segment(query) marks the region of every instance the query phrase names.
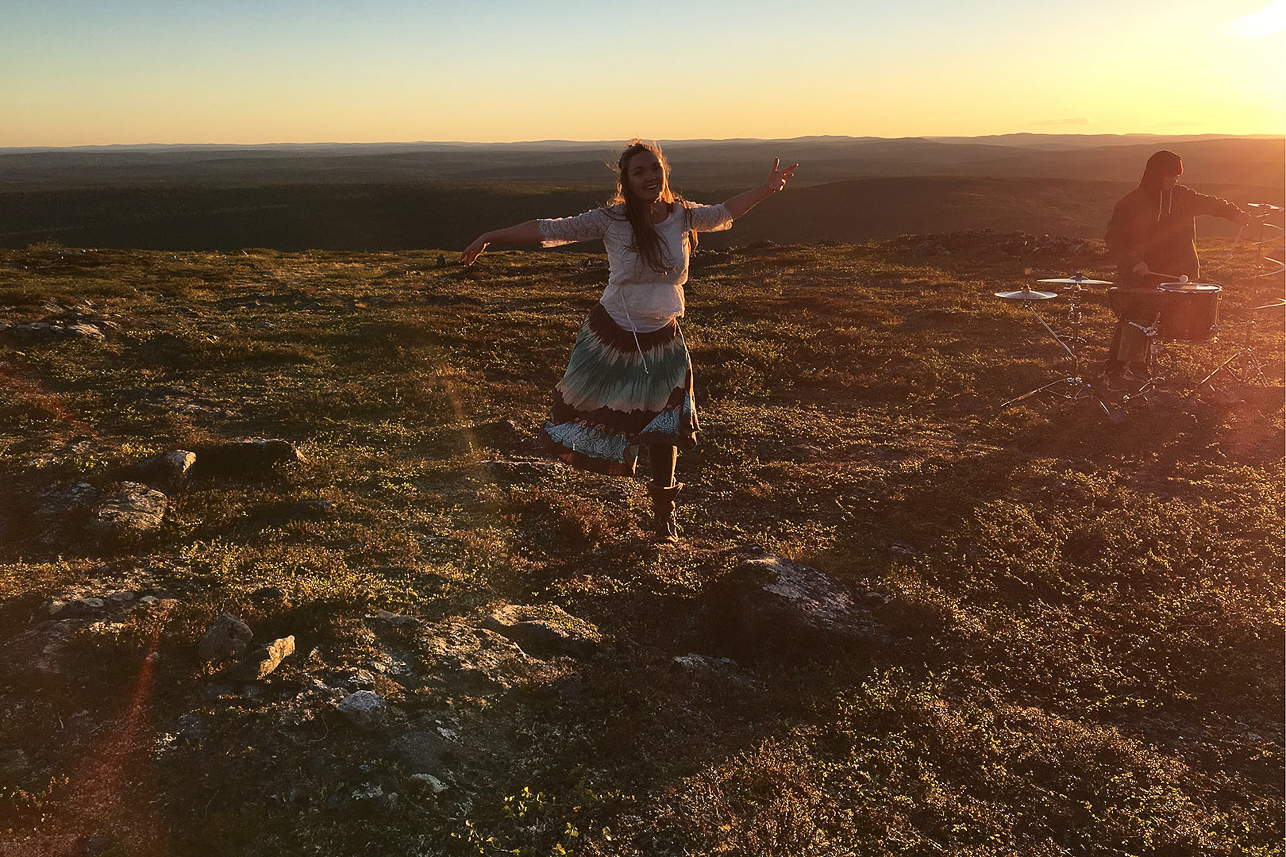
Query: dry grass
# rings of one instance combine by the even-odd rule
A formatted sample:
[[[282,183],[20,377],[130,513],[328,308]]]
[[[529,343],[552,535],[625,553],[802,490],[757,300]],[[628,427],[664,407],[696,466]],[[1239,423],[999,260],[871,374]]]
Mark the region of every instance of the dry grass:
[[[710,253],[696,261],[685,330],[697,364],[703,445],[681,459],[683,545],[662,551],[644,540],[642,487],[541,465],[531,443],[580,322],[606,280],[597,256],[498,252],[471,269],[436,268],[437,253],[158,253],[37,247],[0,253],[0,304],[10,322],[40,318],[49,299],[115,318],[126,333],[103,344],[2,345],[0,367],[0,508],[15,510],[0,540],[0,634],[15,635],[46,596],[147,583],[181,598],[165,622],[84,640],[85,683],[69,694],[0,679],[0,842],[43,841],[75,800],[83,761],[120,720],[141,655],[159,638],[154,731],[171,734],[180,713],[203,710],[218,723],[217,751],[136,775],[155,798],[153,838],[114,838],[111,853],[255,854],[520,853],[525,855],[1280,854],[1282,836],[1283,516],[1282,411],[1165,391],[1117,425],[1091,409],[1041,401],[1000,413],[997,403],[1060,374],[1055,348],[1019,308],[990,294],[1077,269],[1107,274],[1103,258],[911,258],[891,244],[767,247]],[[377,644],[359,617],[374,607],[449,618],[496,599],[551,601],[596,624],[617,646],[616,657],[535,675],[515,698],[477,713],[501,759],[441,801],[407,799],[392,817],[343,818],[326,807],[333,788],[379,776],[406,783],[373,740],[313,736],[305,747],[267,741],[252,706],[221,711],[203,699],[192,648],[213,614],[235,611],[263,633],[295,634],[300,652],[280,681],[303,683],[314,647],[334,666],[362,666]],[[749,543],[893,596],[880,618],[894,644],[809,664],[764,652],[727,675],[678,673],[672,656],[712,650],[704,594]],[[111,487],[147,454],[251,434],[292,440],[310,463],[253,479],[205,479],[175,497],[161,539],[139,555],[99,557],[81,544],[40,547],[17,515],[41,487],[72,479]],[[1210,279],[1227,284],[1224,318],[1233,323],[1281,288],[1248,279],[1252,259],[1208,251]],[[1172,378],[1198,378],[1229,345],[1167,349],[1161,360]],[[1257,326],[1254,346],[1280,391],[1284,339],[1280,314]],[[1096,299],[1085,312],[1092,354],[1109,334],[1110,312]],[[289,514],[301,498],[332,501],[322,521]],[[303,798],[278,793],[292,781],[310,784]],[[282,602],[255,596],[266,585],[285,592]],[[414,710],[414,692],[383,688]],[[131,804],[115,821],[148,817]]]

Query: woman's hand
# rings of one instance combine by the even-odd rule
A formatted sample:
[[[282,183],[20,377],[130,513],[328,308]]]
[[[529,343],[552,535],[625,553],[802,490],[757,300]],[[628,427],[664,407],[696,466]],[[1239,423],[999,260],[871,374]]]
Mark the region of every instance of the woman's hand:
[[[780,163],[780,158],[775,158],[767,180],[765,186],[769,189],[769,193],[774,193],[783,189],[788,181],[792,178],[794,170],[799,166],[798,162],[784,169],[779,169]]]
[[[460,262],[466,266],[472,265],[490,243],[488,239],[490,233],[486,233],[476,239],[461,253]]]

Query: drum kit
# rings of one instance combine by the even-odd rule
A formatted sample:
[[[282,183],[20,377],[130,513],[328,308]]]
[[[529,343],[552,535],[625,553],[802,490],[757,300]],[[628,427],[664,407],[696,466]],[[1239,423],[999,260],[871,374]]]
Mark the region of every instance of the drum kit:
[[[1104,389],[1084,377],[1084,361],[1078,349],[1086,342],[1081,336],[1081,300],[1090,287],[1108,287],[1108,303],[1124,325],[1140,332],[1146,343],[1147,365],[1161,343],[1191,344],[1214,343],[1220,331],[1218,310],[1223,288],[1214,284],[1190,282],[1186,276],[1159,275],[1169,281],[1149,289],[1114,288],[1112,282],[1089,278],[1078,272],[1067,277],[1041,279],[1036,282],[1066,291],[1071,301],[1066,326],[1062,332],[1055,331],[1036,310],[1036,306],[1059,297],[1058,292],[1037,290],[1027,286],[1021,289],[994,293],[999,299],[1020,302],[1062,349],[1071,366],[1070,374],[1002,403],[1001,410],[1044,393],[1070,401],[1092,401],[1110,417],[1114,415],[1102,396]],[[1203,389],[1219,372],[1227,372],[1239,380],[1264,385],[1263,368],[1251,349],[1255,319],[1258,312],[1286,307],[1286,298],[1257,307],[1250,313],[1242,347],[1194,386]],[[1145,395],[1160,381],[1150,374],[1119,399],[1123,403]],[[1282,272],[1281,263],[1262,257],[1258,276],[1269,276]],[[1263,262],[1274,263],[1275,269]]]

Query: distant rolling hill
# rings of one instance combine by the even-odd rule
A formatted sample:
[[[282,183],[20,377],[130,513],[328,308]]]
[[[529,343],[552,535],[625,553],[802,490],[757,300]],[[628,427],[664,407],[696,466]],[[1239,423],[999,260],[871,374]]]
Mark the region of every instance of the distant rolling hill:
[[[22,247],[45,240],[69,245],[150,249],[237,249],[241,248],[391,250],[421,247],[459,248],[482,231],[533,217],[571,215],[603,202],[614,180],[608,166],[619,144],[551,142],[501,145],[437,144],[103,148],[60,150],[0,150],[0,247]],[[953,139],[808,138],[793,140],[680,141],[666,144],[678,189],[696,200],[718,201],[758,182],[775,156],[802,162],[797,181],[725,235],[709,237],[707,247],[767,239],[781,242],[858,241],[906,233],[982,228],[1100,237],[1114,201],[1134,185],[1148,155],[1160,147],[1176,149],[1186,159],[1188,184],[1239,202],[1282,202],[1284,148],[1282,138],[1079,137],[1072,135],[1011,135],[1006,137]],[[1218,221],[1202,225],[1204,234],[1229,234]]]

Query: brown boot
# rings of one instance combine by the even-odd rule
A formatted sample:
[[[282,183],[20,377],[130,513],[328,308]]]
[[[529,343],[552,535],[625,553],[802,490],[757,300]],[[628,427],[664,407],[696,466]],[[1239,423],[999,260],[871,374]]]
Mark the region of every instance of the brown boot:
[[[675,501],[678,493],[683,488],[683,483],[675,483],[669,487],[661,487],[654,484],[647,487],[653,503],[654,517],[654,536],[656,541],[665,543],[674,544],[679,540],[677,523],[675,513]]]

